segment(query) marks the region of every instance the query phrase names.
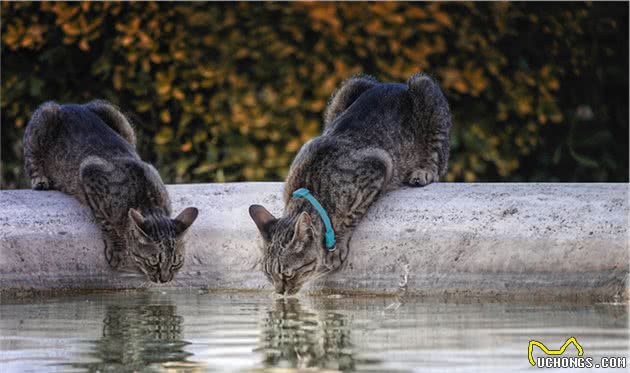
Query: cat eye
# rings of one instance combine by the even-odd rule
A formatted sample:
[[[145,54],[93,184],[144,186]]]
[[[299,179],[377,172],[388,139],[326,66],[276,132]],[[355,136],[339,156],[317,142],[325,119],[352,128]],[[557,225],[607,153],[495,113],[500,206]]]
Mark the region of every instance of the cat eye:
[[[175,271],[180,269],[183,265],[183,256],[181,255],[175,255],[173,259],[173,263],[171,268]]]
[[[288,275],[285,273],[282,274],[282,275],[285,280],[289,280],[291,279],[295,276],[295,272],[293,272],[289,275]]]

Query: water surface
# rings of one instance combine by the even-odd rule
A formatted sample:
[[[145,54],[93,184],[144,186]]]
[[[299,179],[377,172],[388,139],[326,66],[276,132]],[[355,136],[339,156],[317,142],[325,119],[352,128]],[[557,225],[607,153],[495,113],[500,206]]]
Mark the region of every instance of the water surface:
[[[0,372],[147,372],[369,372],[497,372],[535,370],[528,362],[527,350],[530,339],[535,339],[554,349],[560,347],[568,337],[574,336],[583,347],[585,356],[629,356],[628,305],[611,305],[471,303],[448,303],[432,300],[391,298],[320,297],[278,298],[262,293],[235,294],[170,291],[148,291],[57,296],[13,301],[5,298],[0,306]],[[570,346],[565,353],[574,357],[577,351]]]

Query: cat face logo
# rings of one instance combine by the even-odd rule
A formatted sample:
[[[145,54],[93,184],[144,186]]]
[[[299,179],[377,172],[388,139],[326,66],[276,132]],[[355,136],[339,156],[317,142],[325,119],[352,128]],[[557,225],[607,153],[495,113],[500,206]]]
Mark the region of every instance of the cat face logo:
[[[578,356],[583,356],[583,349],[575,337],[571,337],[557,350],[551,350],[547,348],[544,344],[538,341],[534,340],[529,341],[528,351],[528,355],[529,361],[532,366],[536,366],[535,361],[532,355],[533,350],[533,346],[538,346],[545,354],[554,356],[557,355],[562,355],[570,344],[573,344],[576,348],[578,352]]]

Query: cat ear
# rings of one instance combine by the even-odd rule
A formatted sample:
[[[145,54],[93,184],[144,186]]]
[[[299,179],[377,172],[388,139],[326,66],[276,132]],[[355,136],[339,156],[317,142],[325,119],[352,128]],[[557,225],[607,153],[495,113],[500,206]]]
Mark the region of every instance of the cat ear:
[[[196,219],[198,215],[198,209],[193,207],[188,207],[181,212],[173,221],[175,222],[176,230],[176,234],[179,235],[185,232],[193,223]]]
[[[314,229],[310,215],[306,212],[302,212],[299,216],[295,225],[293,239],[297,239],[302,240],[306,239],[310,235],[312,235],[312,230]]]
[[[143,229],[145,220],[141,213],[137,210],[133,208],[129,208],[128,215],[133,227],[140,233],[145,236],[148,236],[144,230]]]
[[[331,123],[357,99],[362,93],[378,84],[378,80],[368,75],[359,75],[350,78],[343,82],[337,90],[332,95],[324,114],[324,121],[326,127]]]
[[[251,205],[249,208],[249,213],[251,217],[254,221],[263,238],[268,241],[270,240],[269,227],[270,223],[271,223],[277,219],[270,213],[261,205]]]

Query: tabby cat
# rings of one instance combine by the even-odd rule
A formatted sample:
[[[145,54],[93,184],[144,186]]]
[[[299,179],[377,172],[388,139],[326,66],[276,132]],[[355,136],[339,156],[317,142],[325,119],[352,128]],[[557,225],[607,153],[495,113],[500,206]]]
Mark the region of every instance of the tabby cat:
[[[197,217],[198,209],[191,207],[187,208],[175,218],[171,219],[171,203],[163,182],[155,168],[141,160],[135,149],[136,139],[133,129],[123,114],[107,101],[93,101],[83,105],[70,104],[62,105],[52,102],[43,103],[34,113],[25,131],[24,140],[25,171],[31,180],[32,188],[36,190],[56,189],[77,198],[84,204],[88,205],[103,231],[105,240],[105,258],[113,269],[122,269],[129,259],[153,282],[165,283],[172,280],[176,272],[182,267],[184,259],[183,235]]]
[[[249,211],[262,237],[262,267],[265,275],[273,284],[277,293],[294,294],[308,281],[342,268],[349,256],[349,243],[354,229],[372,204],[385,192],[405,185],[422,186],[438,180],[446,172],[449,154],[449,136],[451,118],[447,100],[436,83],[425,74],[415,74],[405,84],[393,83],[384,84],[369,76],[356,76],[345,81],[332,96],[324,115],[325,128],[322,135],[311,140],[302,147],[292,163],[285,183],[284,196],[285,206],[283,216],[277,219],[261,205],[251,205]],[[293,197],[293,193],[305,187],[329,216],[334,234],[334,248],[329,245],[323,216],[314,204],[305,198]]]

